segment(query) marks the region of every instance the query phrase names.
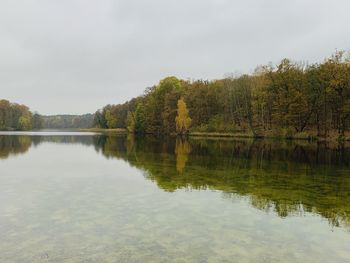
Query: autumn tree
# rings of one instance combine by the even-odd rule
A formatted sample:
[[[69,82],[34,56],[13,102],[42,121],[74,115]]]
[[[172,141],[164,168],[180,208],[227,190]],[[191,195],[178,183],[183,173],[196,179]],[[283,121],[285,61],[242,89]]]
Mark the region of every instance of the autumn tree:
[[[328,107],[328,112],[332,114],[329,116],[331,124],[334,128],[337,128],[339,133],[343,136],[345,132],[348,120],[350,116],[350,64],[344,57],[344,52],[341,51],[337,52],[323,64],[321,66],[321,76],[323,77],[325,108],[325,112]],[[323,114],[327,114],[326,112]]]
[[[3,130],[8,128],[12,126],[11,123],[11,111],[12,111],[10,102],[6,100],[0,100],[0,129]]]
[[[170,134],[176,132],[182,134],[188,132],[189,125],[193,131],[204,132],[245,133],[261,136],[274,134],[289,137],[299,134],[316,134],[321,137],[326,137],[338,131],[340,137],[345,137],[350,128],[350,60],[344,56],[344,52],[337,52],[323,63],[307,64],[284,59],[276,67],[271,64],[258,67],[253,74],[236,75],[216,80],[181,80],[174,77],[168,77],[161,80],[158,84],[148,88],[142,95],[122,104],[106,106],[95,114],[95,125],[103,128],[112,127],[125,128],[134,127],[134,132],[142,134]],[[3,113],[0,102],[0,116],[10,116],[18,121],[17,112]],[[191,119],[187,113],[191,111]],[[135,121],[133,126],[131,115]]]
[[[0,100],[0,129],[3,130],[30,130],[32,127],[32,116],[33,116],[31,112],[27,106],[14,103],[10,103],[9,101],[5,100]]]
[[[192,121],[190,117],[189,116],[189,112],[186,105],[186,104],[182,97],[181,99],[178,100],[177,107],[177,116],[175,120],[176,122],[176,132],[179,134],[184,134],[188,132],[190,126]]]

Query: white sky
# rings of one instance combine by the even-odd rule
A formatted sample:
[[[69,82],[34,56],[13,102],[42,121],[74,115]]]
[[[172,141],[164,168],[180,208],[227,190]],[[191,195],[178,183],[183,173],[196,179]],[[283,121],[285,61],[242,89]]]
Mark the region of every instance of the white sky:
[[[186,79],[210,79],[221,78],[226,74],[232,72],[251,72],[258,64],[277,63],[284,57],[309,62],[321,61],[338,49],[350,50],[350,1],[345,0],[151,0],[19,0],[0,0],[0,98],[28,105],[32,109],[44,114],[93,112],[104,105],[121,103],[143,93],[145,88],[157,83],[162,78],[171,75]]]

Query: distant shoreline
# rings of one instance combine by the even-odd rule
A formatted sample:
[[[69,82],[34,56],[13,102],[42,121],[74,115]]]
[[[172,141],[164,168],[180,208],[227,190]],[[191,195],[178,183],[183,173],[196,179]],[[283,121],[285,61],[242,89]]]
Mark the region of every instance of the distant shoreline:
[[[97,132],[111,134],[126,134],[129,132],[125,129],[120,128],[112,129],[95,128],[86,128],[82,129],[79,129],[79,131],[86,132]]]

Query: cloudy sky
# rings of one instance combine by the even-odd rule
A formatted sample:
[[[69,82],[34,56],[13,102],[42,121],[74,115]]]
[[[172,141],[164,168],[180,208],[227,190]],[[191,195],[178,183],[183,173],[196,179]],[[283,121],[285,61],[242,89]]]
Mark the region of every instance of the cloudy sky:
[[[257,65],[271,62],[275,64],[284,57],[310,62],[321,61],[338,49],[350,50],[350,1],[344,0],[158,0],[0,0],[0,97],[28,105],[32,109],[43,114],[92,112],[106,104],[117,104],[141,94],[145,88],[157,83],[163,77],[173,75],[186,79],[214,79],[223,77],[226,73],[250,73]]]

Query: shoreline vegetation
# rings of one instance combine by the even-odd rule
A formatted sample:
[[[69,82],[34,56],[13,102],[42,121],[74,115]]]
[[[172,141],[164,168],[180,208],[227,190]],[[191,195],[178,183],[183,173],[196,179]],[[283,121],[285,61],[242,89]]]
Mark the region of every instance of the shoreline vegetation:
[[[251,133],[231,133],[209,132],[187,132],[189,133],[180,136],[184,136],[201,138],[231,138],[254,139],[266,139],[289,140],[301,140],[315,142],[323,142],[321,141],[330,142],[350,142],[350,134],[347,133],[343,140],[338,140],[337,132],[333,132],[333,136],[330,136],[326,138],[318,137],[315,132],[311,133],[306,133],[296,134],[292,136],[288,137],[283,137],[280,135],[276,135],[270,134],[257,136]],[[79,131],[86,132],[93,132],[106,134],[113,135],[126,135],[131,133],[127,129],[117,128],[118,129],[96,128],[88,128],[86,129],[79,129]],[[173,133],[167,135],[171,136],[178,136],[180,134]],[[146,135],[155,135],[153,134],[143,134]]]
[[[93,114],[73,115],[66,114],[64,115],[53,115],[49,116],[41,115],[36,112],[31,112],[28,106],[15,103],[8,101],[9,100],[0,99],[0,131],[25,131],[47,129],[72,129],[89,128],[93,126],[93,120],[94,116]]]
[[[0,99],[0,131],[22,131],[36,129],[42,129],[42,120],[41,116],[37,113],[32,113],[26,105],[19,104],[11,102],[7,100]]]
[[[268,65],[258,66],[253,74],[248,74],[209,81],[205,80],[182,80],[173,76],[162,79],[158,84],[146,89],[143,95],[134,98],[122,104],[108,105],[99,110],[95,113],[93,126],[102,129],[116,128],[127,129],[129,133],[140,134],[167,135],[181,135],[213,137],[238,137],[261,138],[298,139],[313,141],[335,141],[342,142],[350,139],[350,52],[347,56],[344,51],[338,51],[321,63],[307,64],[284,59],[276,66]]]
[[[226,77],[222,79],[210,80],[184,80],[171,76],[160,80],[158,84],[147,88],[143,94],[124,103],[115,105],[107,105],[93,114],[41,116],[37,113],[30,112],[28,107],[0,99],[0,130],[27,130],[71,128],[93,132],[144,135],[148,134],[159,135],[183,135],[195,137],[271,138],[276,139],[293,139],[313,141],[333,141],[342,142],[350,140],[350,55],[342,51],[338,51],[321,63],[307,64],[284,59],[277,66],[269,65],[258,66],[252,74]]]

